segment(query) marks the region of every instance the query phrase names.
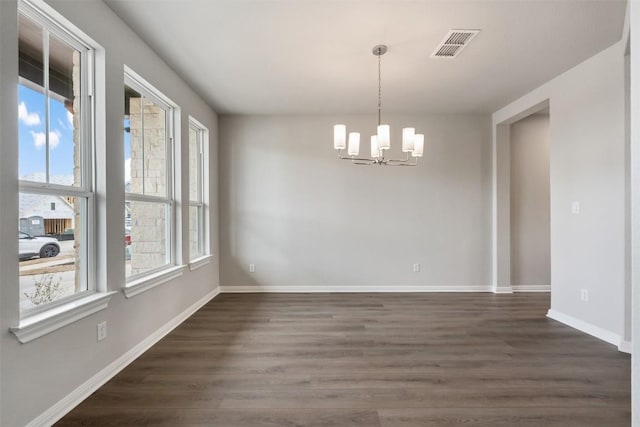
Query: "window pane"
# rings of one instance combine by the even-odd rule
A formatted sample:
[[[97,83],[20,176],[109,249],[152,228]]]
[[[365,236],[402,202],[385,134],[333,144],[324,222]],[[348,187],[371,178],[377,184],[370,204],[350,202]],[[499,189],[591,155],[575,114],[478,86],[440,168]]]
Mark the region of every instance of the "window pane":
[[[144,149],[142,150],[144,154],[144,189],[143,194],[157,196],[167,196],[167,179],[166,133],[166,115],[164,109],[158,106],[148,99],[143,98],[144,142]],[[132,144],[133,148],[139,148]]]
[[[81,135],[79,131],[80,95],[80,52],[68,45],[55,36],[44,32],[40,25],[20,14],[19,21],[19,85],[18,89],[19,141],[19,179],[38,182],[47,182],[47,171],[49,175],[48,182],[64,185],[81,185],[80,144]],[[49,78],[45,81],[45,65],[48,60],[49,66],[47,71]],[[43,37],[48,37],[48,50],[46,50]]]
[[[20,303],[21,311],[29,311],[43,305],[75,294],[87,290],[86,264],[82,247],[84,222],[87,200],[84,198],[24,193],[19,194],[19,229],[18,233],[20,288]]]
[[[54,35],[50,35],[49,40],[49,145],[50,159],[49,163],[50,177],[50,182],[68,185],[81,186],[81,132],[79,128],[81,91],[80,78],[80,52],[65,43]]]
[[[127,237],[125,234],[126,276],[131,277],[169,264],[168,237],[168,204],[162,203],[127,201],[126,206],[131,218],[131,226],[129,232],[129,244],[127,244]]]
[[[202,238],[203,234],[202,230],[203,224],[203,208],[200,206],[189,206],[189,234],[190,254],[190,258],[193,259],[203,255],[203,243]]]
[[[18,87],[19,147],[19,174],[21,179],[40,182],[46,182],[46,102],[44,84],[44,73],[43,66],[44,62],[43,31],[40,25],[22,15],[19,15],[19,83]]]
[[[167,197],[167,144],[166,111],[161,107],[129,87],[125,86],[125,188],[132,193],[164,197]]]
[[[189,127],[189,192],[191,201],[201,201],[200,182],[199,177],[201,172],[200,163],[200,154],[201,150],[200,148],[199,133],[196,129]]]

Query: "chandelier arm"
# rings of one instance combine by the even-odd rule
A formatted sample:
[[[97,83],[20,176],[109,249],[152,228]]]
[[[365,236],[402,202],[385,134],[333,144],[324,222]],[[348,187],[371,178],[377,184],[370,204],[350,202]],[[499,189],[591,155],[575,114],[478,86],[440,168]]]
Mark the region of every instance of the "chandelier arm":
[[[344,150],[340,149],[338,150],[339,158],[339,159],[344,160],[351,160],[366,161],[373,162],[374,160],[375,159],[363,157],[365,158],[350,156],[343,156],[345,155],[341,152]]]
[[[386,164],[386,166],[400,166],[413,167],[417,166],[417,163],[399,163],[397,164]]]
[[[388,159],[388,161],[397,162],[409,162],[410,160],[409,154],[407,151],[406,156],[406,158],[404,159]]]
[[[341,160],[357,161],[374,162],[375,162],[375,159],[367,158],[346,157],[340,157]]]
[[[418,164],[417,161],[413,162],[403,161],[399,161],[395,160],[397,161],[388,161],[386,164],[390,166],[415,166]]]
[[[409,157],[409,154],[407,154],[407,159],[402,160],[396,159],[391,159],[387,160],[389,166],[415,166],[418,164],[417,157],[413,157],[413,163]]]

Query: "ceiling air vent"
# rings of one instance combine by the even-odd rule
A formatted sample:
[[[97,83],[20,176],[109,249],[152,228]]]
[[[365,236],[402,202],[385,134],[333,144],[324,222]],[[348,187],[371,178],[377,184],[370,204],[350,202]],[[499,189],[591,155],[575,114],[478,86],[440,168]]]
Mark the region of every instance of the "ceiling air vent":
[[[464,48],[481,30],[450,30],[431,55],[432,58],[455,58]]]

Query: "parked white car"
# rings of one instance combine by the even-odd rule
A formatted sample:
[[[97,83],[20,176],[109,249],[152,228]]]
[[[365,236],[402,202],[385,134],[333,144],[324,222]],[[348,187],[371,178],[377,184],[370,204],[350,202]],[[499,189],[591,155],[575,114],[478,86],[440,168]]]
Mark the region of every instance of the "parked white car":
[[[38,256],[42,258],[53,257],[57,256],[61,250],[57,239],[48,237],[35,237],[23,232],[19,232],[18,238],[19,240],[19,258],[22,260],[32,258]]]

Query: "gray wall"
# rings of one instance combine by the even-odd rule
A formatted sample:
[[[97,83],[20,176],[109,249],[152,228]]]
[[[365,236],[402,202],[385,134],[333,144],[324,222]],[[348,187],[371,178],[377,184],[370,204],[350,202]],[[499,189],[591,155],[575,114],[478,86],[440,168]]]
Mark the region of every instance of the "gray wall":
[[[625,274],[625,163],[623,54],[620,46],[616,45],[575,68],[570,75],[564,75],[559,78],[557,91],[551,99],[551,195],[552,217],[551,221],[552,273],[552,308],[624,337],[623,327]],[[578,216],[571,213],[572,201],[580,201],[581,212]],[[580,292],[583,288],[589,290],[590,300],[586,303],[580,301]]]
[[[0,90],[0,121],[2,152],[0,159],[0,198],[2,202],[0,228],[0,312],[1,414],[0,425],[10,427],[25,425],[189,307],[217,288],[219,268],[216,256],[210,264],[192,272],[187,270],[183,276],[130,299],[119,292],[113,297],[107,309],[26,344],[22,344],[7,330],[18,321],[18,278],[16,226],[18,222],[17,195],[17,56],[16,1],[4,0],[0,2],[0,25],[2,32],[0,43]],[[210,164],[212,180],[210,199],[214,208],[211,214],[213,254],[217,255],[217,130],[217,115],[189,87],[102,2],[84,2],[52,0],[50,4],[106,49],[106,85],[99,90],[106,96],[106,123],[99,129],[98,184],[102,192],[99,198],[101,232],[96,243],[99,257],[99,280],[111,290],[119,290],[124,285],[123,238],[124,175],[123,154],[123,66],[128,65],[182,107],[181,116],[181,137],[187,142],[188,114],[192,115],[211,130]],[[104,320],[108,321],[108,339],[99,343],[96,339],[96,324]],[[182,167],[186,170],[188,144],[183,143],[180,159]],[[183,194],[187,194],[187,178],[180,182]],[[180,204],[179,208],[186,219],[187,204]],[[183,221],[182,234],[187,235],[187,223]]]
[[[493,114],[494,126],[511,122],[523,112],[546,101],[550,102],[551,264],[552,312],[591,333],[613,342],[625,336],[624,323],[625,267],[625,177],[624,44],[619,42]],[[581,289],[588,289],[590,296],[588,303],[580,300]],[[573,201],[580,201],[581,214],[572,214]]]
[[[375,130],[376,116],[221,116],[220,123],[221,282],[223,286],[259,286],[266,289],[276,286],[295,286],[301,289],[331,290],[328,286],[360,286],[385,289],[440,287],[488,290],[490,258],[490,122],[488,116],[416,115],[395,115],[388,117],[392,128],[392,147],[399,145],[401,128],[412,125],[426,134],[425,155],[417,167],[386,167],[356,166],[338,159],[333,146],[333,123],[345,123],[349,129],[361,131],[363,151],[368,151],[369,133]],[[422,272],[412,272],[413,263],[421,263]],[[249,263],[255,264],[255,273],[248,273]]]
[[[511,125],[510,167],[511,179],[510,187],[511,217],[511,282],[514,289],[530,287],[550,287],[550,199],[549,176],[549,115],[532,115]]]

